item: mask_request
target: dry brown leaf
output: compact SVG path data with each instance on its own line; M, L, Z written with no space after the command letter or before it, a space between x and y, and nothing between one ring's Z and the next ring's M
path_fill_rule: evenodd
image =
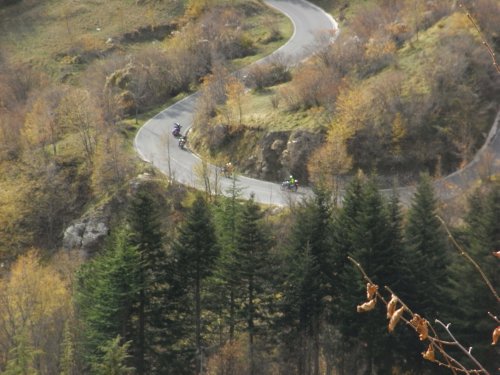
M500 338L500 326L499 326L495 328L492 335L492 345L496 345L497 343Z
M367 299L370 300L374 297L376 292L377 292L379 287L375 284L367 283Z
M390 319L391 319L395 311L397 305L398 299L393 293L391 296L391 300L388 302L387 307L387 318Z
M404 306L395 311L391 318L389 322L388 328L389 332L392 332L399 321L404 311Z
M427 339L428 335L428 323L426 319L422 318L419 314L415 314L413 318L412 318L410 322L416 329L419 334L419 337L421 341Z
M495 251L491 253L496 257L500 259L500 250L499 251Z
M374 298L374 299L357 306L357 311L358 313L372 311L376 304L376 298Z
M430 361L435 361L435 355L434 350L432 344L429 344L427 351L422 353L423 358Z

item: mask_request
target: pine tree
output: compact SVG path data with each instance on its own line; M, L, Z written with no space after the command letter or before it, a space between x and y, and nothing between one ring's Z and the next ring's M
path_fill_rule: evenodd
M396 265L398 269L393 278L385 283L400 297L407 296L414 290L412 283L414 281L411 276L412 271L408 262L405 258L406 252L405 253L403 234L403 216L401 212L399 200L396 190L394 190L391 195L388 204L389 236L391 239L391 245L395 254L399 254ZM399 330L397 334L393 334L396 347L392 350L400 369L410 371L418 367L423 361L421 354L422 349L421 344L415 337L414 332L410 330Z
M9 353L9 359L6 364L6 368L2 373L6 375L38 375L39 371L35 368L36 357L42 355L41 351L34 348L29 343L27 332L22 332L16 336L14 346Z
M63 341L61 347L61 351L60 370L59 375L76 375L77 371L76 365L75 346L74 339L68 322L65 322L64 331L64 336Z
M139 280L138 302L136 308L137 320L136 335L133 339L131 347L135 356L136 366L138 375L157 372L161 373L163 349L168 346L169 333L166 320L167 312L167 296L169 284L168 265L168 257L163 245L163 234L161 228L159 205L152 193L147 185L142 185L135 193L127 213L127 218L130 235L130 244L136 248L139 255L139 270L138 274Z
M128 244L128 233L124 230L119 230L113 234L112 238L105 252L82 266L77 275L76 298L77 310L84 327L84 340L85 356L90 364L98 362L103 354L100 349L105 343L119 334L125 337L132 337L132 321L139 288L138 268L139 256L136 249Z
M194 322L195 328L194 337L196 353L195 373L199 375L202 371L202 365L201 360L203 347L202 338L202 299L205 279L212 274L219 252L216 240L215 231L209 206L203 197L199 195L194 202L188 213L187 218L179 230L180 234L174 246L174 251L176 259L177 271L181 275L180 279L184 281L186 293L192 296L194 307Z
M243 316L246 322L246 330L248 334L249 356L249 375L253 375L257 374L256 370L255 355L255 339L257 332L256 321L257 315L257 309L263 307L258 305L258 300L263 300L266 289L266 269L268 257L268 253L269 241L264 229L262 222L262 214L258 205L251 199L245 203L242 214L241 220L237 228L237 245L233 265L234 273L238 278L238 293L243 303L240 312Z
M461 342L473 346L475 355L486 367L490 367L493 374L499 353L492 348L488 339L494 327L494 323L486 311L495 312L498 305L494 296L472 264L458 254L454 257L453 268L453 287L450 293L454 299L453 303L456 308L453 315L450 319L455 325L454 333L459 337ZM500 278L498 270L498 260L492 255L492 251L497 251L500 247L500 184L496 183L475 192L469 199L469 209L466 218L466 227L463 237L463 247L468 253L479 265L491 282L494 287L500 285Z
M445 307L446 295L445 290L448 278L447 268L448 262L448 250L443 230L439 221L436 216L437 212L437 203L430 180L428 176L422 176L416 191L413 202L408 214L408 220L405 230L405 240L406 248L405 261L411 273L409 276L414 289L400 293L404 301L417 313L431 320L439 317L441 313L445 313Z
M398 269L396 275L388 280L384 282L396 291L408 288L408 283L410 282L406 276L409 270L405 268L404 255L403 224L403 216L401 210L399 198L396 190L393 191L387 204L388 224L388 236L391 240L389 244L393 247L391 253L396 254L397 259L394 259L392 266ZM404 276L402 277L396 277L398 276Z
M334 285L334 291L337 301L334 308L334 315L341 334L346 337L351 337L356 335L357 329L355 329L352 299L346 300L343 296L351 296L359 291L360 287L359 277L346 257L353 252L354 234L358 226L359 216L362 208L363 190L363 183L360 176L356 176L347 187L344 198L342 208L335 213L334 218L333 243L333 260L334 264L333 268L336 275L336 281ZM347 340L342 340L342 345L344 349L339 349L339 352L344 353L348 352L348 344ZM343 361L341 356L340 363L341 373Z
M390 211L385 201L380 194L373 180L363 181L358 177L350 185L344 201L344 206L339 215L336 224L336 240L337 254L351 255L362 264L364 269L374 282L380 286L397 284L400 279L404 277L400 267L402 249L398 240L401 236L398 232L397 218L389 216ZM355 314L356 306L365 300L366 286L359 274L352 266L344 263L339 259L340 268L337 270L339 274L336 312L337 322L344 337L341 344L345 347L340 351L349 351L351 344L365 347L364 351L368 374L375 370L384 373L389 373L395 362L393 355L396 347L396 340L387 333L385 312L378 308L369 314ZM393 211L397 208L389 205ZM341 371L350 371L346 367ZM396 211L391 214L397 215Z
M100 362L94 366L94 371L95 375L124 375L131 374L135 371L133 368L126 365L126 361L130 356L128 352L130 346L130 342L121 343L122 339L119 335L117 337L106 342L101 348L101 350L104 354Z
M331 249L331 208L328 202L327 195L317 190L313 199L305 200L294 213L295 220L293 224L291 236L292 240L285 262L286 266L285 295L282 324L286 327L284 331L290 332L284 339L289 350L298 349L297 362L297 372L302 373L319 374L319 365L320 349L319 344L327 302L332 296L333 275Z
M241 217L242 205L238 200L240 193L233 179L233 186L228 192L231 196L219 199L215 212L215 221L217 232L217 240L219 244L221 253L218 259L214 276L214 302L218 303L221 313L223 322L227 325L229 340L233 341L235 337L236 313L237 308L236 303L236 288L238 280L238 276L234 271L233 266L237 245L237 236L236 229L239 225Z

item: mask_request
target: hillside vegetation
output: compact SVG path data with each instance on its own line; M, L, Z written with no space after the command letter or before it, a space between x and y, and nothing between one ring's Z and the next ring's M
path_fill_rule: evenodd
M288 69L285 57L266 66L253 69L246 81L255 89L239 98L241 112L236 116L234 110L235 92L226 91L228 103L222 97L213 113L201 117L200 124L211 123L212 127L199 127L200 137L198 148L208 150L213 154L222 153L239 164L243 171L261 177L264 163L249 166L245 161L249 149L257 160L270 153L265 147L269 132L287 133L290 141L297 142L293 135L300 131L319 135L323 144L304 142L304 150L295 150L301 154L301 163L293 163L293 150L279 149L272 179L276 180L290 172L302 179L314 182L350 174L359 169L388 177L389 184L397 176L401 183L411 183L422 170L438 176L449 173L465 165L483 143L498 109L499 77L483 40L487 40L492 48L499 48L499 35L495 25L500 19L500 4L490 0L480 0L459 6L454 1L372 1L336 3L321 2L340 21L340 32L335 42L311 59L293 70ZM467 16L467 8L482 29L481 35ZM225 125L226 130L213 140L209 134Z
M190 194L152 177L134 186L121 210L122 217L112 229L109 239L94 257L83 262L75 252L62 251L47 261L34 251L19 257L0 281L0 372L7 374L141 374L316 375L419 375L463 373L495 374L499 353L497 320L486 312L498 313L498 297L486 286L476 269L458 253L435 214L443 215L428 177L421 180L409 211L401 212L397 197L384 198L373 181L359 175L348 186L342 207L334 206L330 191L317 191L314 196L284 210L264 210L251 200L241 201L235 188L229 197ZM485 184L470 197L462 225L452 228L461 250L465 249L480 266L495 291L500 283L498 269L500 253L490 251L499 248L500 184ZM361 275L347 259L348 255L360 262L374 286L366 285ZM393 309L385 306L387 293L383 286L391 287ZM443 321L455 336L451 338L435 319ZM474 350L457 351L457 341Z
M64 0L42 1L21 0L0 3L0 167L0 259L10 258L32 246L47 249L58 248L64 228L74 219L97 204L105 203L118 191L125 187L138 168L137 159L130 142L142 113L151 110L190 92L199 85L199 80L217 66L242 64L272 51L285 41L292 29L289 21L256 1L193 0L187 1L107 1L77 2Z
M282 56L250 71L244 80L251 92L230 71L273 50L291 34L290 22L253 0L132 1L0 0L0 229L0 373L7 375L126 375L367 375L494 374L498 367L500 331L498 318L500 182L486 181L466 199L468 209L455 213L454 227L433 192L431 179L423 174L409 209L403 211L396 195L386 198L373 178L357 173L347 187L341 207L337 206L335 179L357 167L386 172L396 169L444 171L465 161L481 141L492 111L489 105L498 89L488 56L464 15L447 2L386 0L338 2L320 1L343 21L342 31L333 45L293 71ZM129 142L143 117L199 88L202 92L193 143L209 156L241 159L246 151L249 171L257 171L249 156L263 143L270 151L297 151L294 167L315 182L314 196L282 209L261 207L252 200L243 201L236 186L224 198L208 191L195 192L166 179L138 162ZM96 212L111 215L102 243L82 255L83 241L61 250L61 236L67 225ZM477 18L492 39L497 25L497 1L476 0ZM378 288L367 283L347 258L355 257ZM383 306L384 284L392 287L391 308ZM465 249L484 273L462 258Z

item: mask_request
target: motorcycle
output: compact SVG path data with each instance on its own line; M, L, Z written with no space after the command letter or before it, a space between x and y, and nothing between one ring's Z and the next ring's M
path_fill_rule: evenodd
M221 172L224 177L229 178L232 176L233 172L233 165L230 163L228 163L222 167L221 168Z
M185 148L187 140L186 137L181 136L179 139L178 146L183 150L187 149Z
M174 127L172 131L172 135L176 138L182 137L181 136L181 128L182 126L178 123L174 123Z
M291 182L287 180L288 181L283 181L281 185L281 190L284 191L286 190L291 191L297 192L298 188L298 180L295 180L295 183L292 184Z

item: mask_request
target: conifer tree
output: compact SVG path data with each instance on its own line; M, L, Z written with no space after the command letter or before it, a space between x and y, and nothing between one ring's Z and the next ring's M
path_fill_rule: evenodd
M196 353L195 373L199 375L202 371L201 358L203 354L202 329L202 301L204 286L204 282L208 276L212 274L219 252L216 241L215 230L210 209L204 198L199 194L189 211L186 219L179 229L180 234L174 246L174 251L176 259L177 272L180 274L180 279L184 281L184 287L187 294L192 297L192 302L194 306L194 323L195 327L194 338Z
M240 311L246 322L246 330L248 335L249 365L249 375L257 375L255 357L255 339L257 332L256 319L258 315L257 310L264 307L259 305L258 300L264 300L268 277L266 270L268 258L269 242L262 223L262 214L258 205L251 199L245 203L242 214L241 220L237 228L237 245L235 254L232 265L234 272L238 277L238 294L242 301L242 307Z
M119 230L114 234L104 253L82 266L77 275L76 299L79 316L83 323L84 331L84 347L88 364L98 363L103 354L100 348L109 340L120 334L124 337L132 337L132 319L139 289L138 267L139 261L139 255L136 249L128 244L128 233L124 230Z
M403 234L403 215L401 211L398 195L395 189L391 195L388 204L389 236L391 239L391 245L394 249L394 254L398 254L395 266L397 267L397 273L384 284L389 286L399 297L408 296L414 289L412 285L413 280L411 266L406 258ZM414 333L410 330L401 330L393 337L397 342L393 352L399 367L403 370L411 370L418 367L423 361L421 354L422 349L419 341L415 339Z
M69 326L68 322L65 322L64 330L64 334L63 341L61 347L61 353L60 370L59 375L76 375L77 373L75 345L74 339L71 331L71 327Z
M350 185L344 201L344 206L339 215L336 224L336 239L337 253L346 256L351 255L361 263L374 282L380 285L395 285L403 276L400 266L402 254L402 249L397 239L402 235L398 234L397 220L393 217L391 220L386 202L380 194L373 180L363 181L358 177ZM386 323L385 312L380 310L373 311L369 314L355 314L356 307L363 299L366 293L366 287L358 273L352 266L340 263L337 302L337 312L336 316L345 340L344 351L349 350L349 344L363 345L368 374L375 370L384 373L389 373L396 360L393 356L396 346L396 340L388 334L385 327ZM396 211L391 214L396 216Z
M131 374L135 371L133 368L126 365L126 361L130 356L128 352L130 346L130 342L121 343L122 339L119 335L117 337L106 342L101 349L104 354L100 362L95 365L94 368L95 375L124 375Z
M291 235L292 241L285 261L286 267L285 296L282 324L286 326L285 332L291 332L284 339L290 350L297 349L297 372L303 373L319 374L320 339L327 302L332 295L333 274L331 250L331 208L328 202L327 196L324 192L316 191L314 198L304 201L294 213L294 221Z
M445 301L447 300L445 290L448 278L447 268L448 262L448 250L441 224L437 218L437 204L429 177L424 175L420 179L408 216L407 224L405 230L405 240L406 248L405 261L410 271L409 276L414 289L401 292L402 297L414 311L429 319L435 319L445 312Z
M342 208L336 212L334 216L333 245L333 253L334 269L337 275L334 287L334 292L337 299L334 309L334 316L336 316L336 322L342 335L347 337L354 336L356 332L353 320L352 307L353 301L342 298L343 295L350 296L354 294L353 289L359 291L358 277L348 261L347 256L352 253L354 239L353 237L357 227L362 206L363 192L363 184L360 176L356 176L347 187L344 198ZM342 340L342 346L345 348L338 351L344 354L347 350L347 340ZM341 373L342 371L342 356L340 362Z
M228 330L229 340L233 341L235 337L236 315L236 290L238 281L238 277L233 267L237 244L237 235L236 231L241 217L242 205L238 200L240 193L235 184L235 179L233 179L233 186L228 192L231 196L219 199L215 212L215 221L217 232L217 240L219 244L221 252L217 262L215 276L215 282L216 286L214 294L218 294L218 298L214 298L222 311L224 323L227 325Z
M453 286L450 293L453 298L453 303L456 307L450 320L456 324L455 332L462 342L472 345L474 354L486 367L490 367L492 372L499 353L491 347L489 337L495 325L494 321L487 315L488 311L493 312L497 311L498 304L493 294L489 289L473 265L458 254L454 256L453 269ZM466 221L464 248L468 253L478 264L492 283L493 287L500 285L500 276L498 270L499 261L491 253L500 249L500 185L498 182L477 191L469 198L469 208Z
M41 351L34 348L30 345L26 332L21 332L15 339L15 345L9 353L9 359L6 364L6 368L2 373L6 375L38 375L39 371L35 368L36 357L42 355Z
M131 345L134 355L138 374L162 373L161 365L165 347L170 344L167 323L167 294L169 285L168 260L163 244L163 234L161 228L159 204L147 185L142 185L135 193L127 214L127 218L130 235L130 244L136 248L139 255L138 268L139 285L138 298L136 309L137 319L134 338Z
M391 253L396 255L396 259L393 258L392 268L397 268L398 272L394 276L389 278L385 283L395 290L398 291L408 288L409 278L404 276L410 271L406 267L404 259L405 252L404 251L403 228L403 216L400 205L399 197L396 190L393 191L387 203L388 233L388 237L391 239L390 244L393 248Z

